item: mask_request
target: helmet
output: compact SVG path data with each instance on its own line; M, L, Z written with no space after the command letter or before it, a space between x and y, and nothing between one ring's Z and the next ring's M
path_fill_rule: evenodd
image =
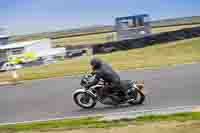
M97 58L93 58L90 63L90 64L94 70L100 68L102 64L102 61L101 60Z

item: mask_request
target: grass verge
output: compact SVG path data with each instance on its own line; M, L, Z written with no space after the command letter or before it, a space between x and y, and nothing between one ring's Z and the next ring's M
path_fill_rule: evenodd
M56 120L55 121L41 122L30 123L22 124L10 125L6 125L0 126L0 132L5 133L10 133L26 131L26 132L31 131L42 131L61 130L67 130L89 128L103 128L120 127L124 127L128 125L138 125L150 122L170 122L174 121L183 122L191 120L200 120L200 112L189 112L185 113L179 113L168 115L154 115L139 117L133 120L134 119L126 119L111 121L102 121L98 120L102 117L95 117L76 119Z
M200 25L200 24L195 24L193 25L187 25L173 26L164 27L154 28L152 30L153 33L158 33L167 32L180 30L186 28L190 28L199 27Z
M136 49L125 51L121 51L102 55L98 55L98 57L111 64L115 69L122 70L151 67L152 68L158 68L164 66L168 66L176 64L182 64L187 63L196 62L200 61L200 38L194 38L192 39L184 40L166 44L158 44L150 46L144 48ZM90 57L84 57L78 58L71 60L67 60L59 62L55 64L46 65L34 67L26 68L17 71L19 75L19 80L28 80L45 78L54 77L58 77L68 75L72 75L81 74L86 72L90 70L89 63ZM0 73L0 81L8 81L12 80L10 72Z

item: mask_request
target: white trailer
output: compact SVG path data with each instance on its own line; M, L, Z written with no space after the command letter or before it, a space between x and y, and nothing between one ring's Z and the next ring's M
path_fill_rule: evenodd
M31 52L35 54L39 57L43 57L47 56L60 54L61 55L65 53L65 48L53 48L51 47L51 43L50 39L43 39L41 40L32 41L22 42L14 43L6 45L1 45L0 48L0 53L5 56L5 58L11 55L18 55Z
M44 39L40 40L30 41L25 42L21 42L4 45L0 45L0 56L1 60L7 60L5 59L13 60L13 59L15 60L10 62L15 62L17 61L16 58L22 60L23 63L26 63L31 62L40 58L46 59L51 57L52 58L56 56L62 56L64 57L66 52L65 49L66 48L53 48L51 47L51 43L50 39ZM23 57L26 56L25 58ZM22 55L24 56L21 56Z

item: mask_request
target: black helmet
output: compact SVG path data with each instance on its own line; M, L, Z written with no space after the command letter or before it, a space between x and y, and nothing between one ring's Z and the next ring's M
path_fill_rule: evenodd
M97 58L93 58L90 63L90 64L94 70L100 68L102 64L102 61L101 60Z

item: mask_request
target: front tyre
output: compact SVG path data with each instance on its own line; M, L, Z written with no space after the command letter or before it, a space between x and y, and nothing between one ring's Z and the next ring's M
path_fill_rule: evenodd
M85 92L78 92L73 95L73 99L76 104L82 108L87 109L89 109L95 107L96 103L96 102L95 98L91 96Z

